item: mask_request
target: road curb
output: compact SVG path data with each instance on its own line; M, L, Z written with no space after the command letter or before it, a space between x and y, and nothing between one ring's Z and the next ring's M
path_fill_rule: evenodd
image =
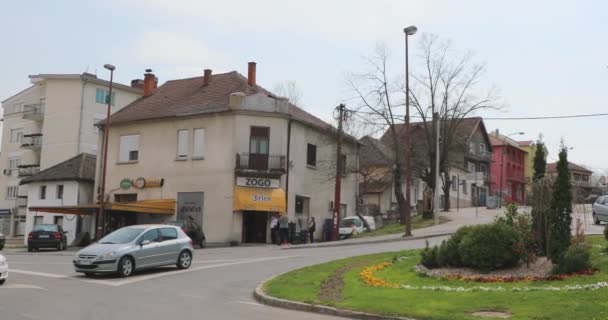
M308 312L354 319L371 320L415 320L414 318L410 318L391 316L386 316L342 309L326 306L293 301L272 297L266 294L263 290L263 285L274 278L273 277L261 283L257 286L253 294L255 299L260 303L266 305L285 309Z
M391 242L409 241L416 240L426 239L445 236L452 235L456 232L444 232L446 233L441 233L422 236L403 237L379 240L360 241L354 242L345 242L326 245L297 246L281 247L282 250L302 249L315 248L324 248L346 246L350 246L366 244L386 243Z

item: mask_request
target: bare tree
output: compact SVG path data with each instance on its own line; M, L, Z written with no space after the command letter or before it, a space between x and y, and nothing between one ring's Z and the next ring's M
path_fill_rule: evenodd
M302 93L296 82L292 80L288 80L281 83L277 84L274 88L273 92L279 96L288 98L289 102L297 106L301 107L302 99Z
M401 120L398 114L398 108L403 107L405 95L399 84L399 80L390 76L388 64L389 57L385 46L377 45L373 53L367 60L368 70L360 74L351 74L347 80L348 85L355 95L354 113L358 115L363 122L387 129L391 138L390 146L393 150L393 158L392 173L395 196L397 200L397 206L403 223L411 220L406 216L406 200L402 189L404 173L403 156L401 141L396 126ZM411 226L407 225L406 230L406 236L411 235Z
M444 209L449 210L450 205L449 201L451 185L450 170L455 163L453 158L454 152L461 152L465 151L468 134L464 134L461 130L464 119L490 109L499 109L497 90L493 88L484 89L479 87L485 71L485 64L474 63L472 53L459 54L452 49L450 42L441 40L435 35L424 34L421 40L420 51L421 67L416 69L424 71L413 74L414 86L409 92L415 113L421 119L423 137L420 151L424 150L425 159L413 162L418 164L418 175L431 189L435 187L436 132L438 121L440 125L440 157L439 162L441 181L446 201ZM433 116L438 113L438 119Z

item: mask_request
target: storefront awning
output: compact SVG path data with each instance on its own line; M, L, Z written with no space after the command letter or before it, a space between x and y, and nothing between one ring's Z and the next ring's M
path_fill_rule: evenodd
M244 211L248 210L255 211L267 211L284 213L286 210L286 197L283 189L276 189L256 188L235 186L234 193L234 200L233 211Z
M117 203L109 203L105 205L105 210L127 211L132 212L152 214L162 214L171 215L175 214L176 199L156 199L154 200L145 200L133 202Z
M109 203L105 204L105 210L125 211L152 214L162 214L173 215L175 212L175 207L176 203L175 199L158 199L156 200L145 200L133 202L119 203ZM92 215L96 214L100 206L96 204L87 204L85 205L69 206L29 207L29 211L34 211L40 213L56 213L65 214L88 215Z

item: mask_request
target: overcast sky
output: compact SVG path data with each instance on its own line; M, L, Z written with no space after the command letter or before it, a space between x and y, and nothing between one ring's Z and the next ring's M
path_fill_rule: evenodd
M608 112L608 22L608 1L486 1L406 1L402 0L336 1L292 1L166 0L46 1L6 0L2 2L3 18L0 22L1 51L0 101L29 86L27 75L39 73L79 73L87 71L104 78L109 76L102 66L105 62L116 65L116 78L123 83L142 76L144 69L152 68L162 82L171 79L202 75L203 69L210 68L216 73L236 70L245 75L247 61L258 61L258 84L272 90L279 82L294 80L300 89L304 108L329 121L332 109L351 95L344 82L347 72L363 71L363 57L369 54L378 42L388 45L395 69L403 70L403 27L416 24L420 33L411 38L414 51L421 32L431 33L450 40L455 49L474 52L476 60L487 64L484 82L499 87L506 110L478 115L492 117L561 115ZM573 148L569 159L598 171L608 168L607 117L564 120L522 121L489 120L485 123L489 130L500 129L501 133L524 131L523 139L534 140L542 131L550 151L549 161L555 161L560 138Z

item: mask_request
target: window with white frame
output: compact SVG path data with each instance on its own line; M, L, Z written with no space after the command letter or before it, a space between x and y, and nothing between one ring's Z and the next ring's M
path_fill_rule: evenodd
M22 140L23 134L23 128L14 128L16 129L11 129L10 134L10 142L14 143L23 141Z
M108 100L109 90L104 89L100 88L97 88L96 91L96 103L105 104L109 103L108 102ZM112 92L112 99L111 104L112 106L115 105L115 92Z
M480 153L481 155L485 155L486 153L486 145L484 143L480 143L479 146Z
M177 135L177 159L180 160L185 160L188 158L189 148L189 130L178 130Z
M42 185L44 186L40 186L39 191L39 199L41 200L45 200L46 198L46 193L47 189L46 185Z
M7 167L11 170L17 170L20 164L20 157L10 157L9 160L9 167Z
M456 176L452 176L451 182L451 186L453 191L457 191L458 185L457 178Z
M192 155L193 159L203 159L204 157L205 134L205 129L201 128L197 128L199 129L194 129L194 134L193 141L194 139L193 148L193 153Z
M119 162L133 162L138 161L139 155L138 156L139 148L139 135L126 135L120 137L119 154Z
M6 199L16 199L18 194L18 186L8 186L7 189Z

